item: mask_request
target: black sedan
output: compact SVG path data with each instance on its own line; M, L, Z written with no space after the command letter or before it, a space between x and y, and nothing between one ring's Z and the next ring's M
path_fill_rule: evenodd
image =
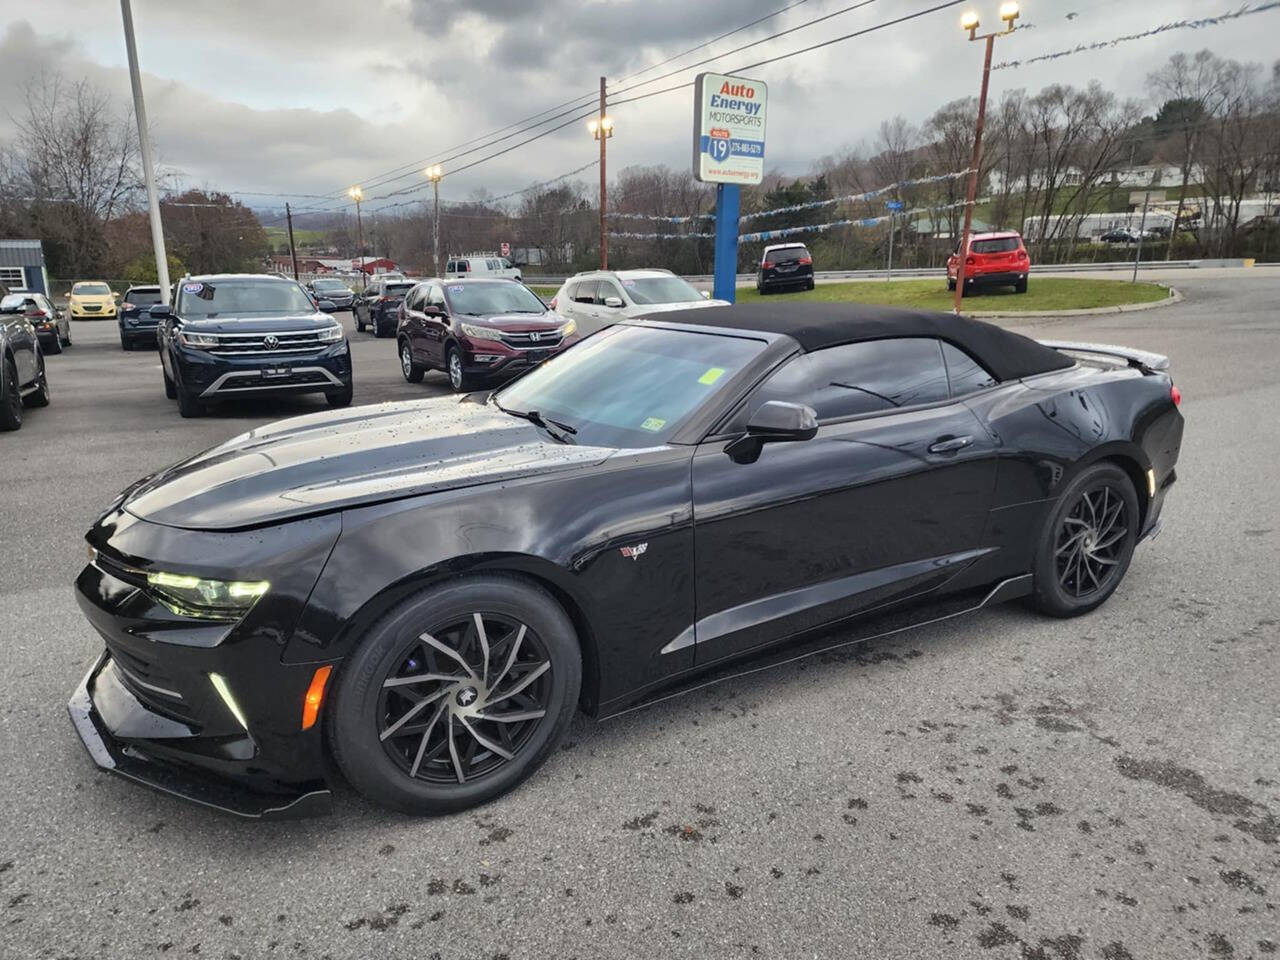
M577 708L606 717L739 659L787 656L832 641L823 631L838 623L856 636L874 635L885 620L914 625L1020 596L1051 617L1086 614L1118 588L1139 542L1157 530L1184 428L1165 358L1125 348L1037 342L980 322L945 315L856 305L815 303L685 311L610 326L495 393L372 406L293 419L251 431L125 489L89 531L90 560L75 585L80 606L106 645L68 705L76 728L98 766L180 796L247 816L297 815L326 809L331 769L376 801L414 814L456 811L487 801L523 781L553 750Z

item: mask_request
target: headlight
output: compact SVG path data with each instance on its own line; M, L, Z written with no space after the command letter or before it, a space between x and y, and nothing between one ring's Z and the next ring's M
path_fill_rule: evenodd
M208 349L219 346L220 340L214 335L183 331L179 335L179 340L182 345L198 349Z
M341 326L336 323L319 331L318 336L318 340L323 343L340 341L344 334Z
M576 332L577 326L575 320L570 319L569 321L559 328L559 333L562 337L566 338L572 335Z
M269 590L269 581L222 581L205 579L193 576L163 572L152 572L147 575L147 582L153 594L169 609L181 615L209 619L237 619L247 613L257 600Z
M478 326L465 323L460 324L463 334L471 338L498 341L502 341L502 334L500 330L493 328Z

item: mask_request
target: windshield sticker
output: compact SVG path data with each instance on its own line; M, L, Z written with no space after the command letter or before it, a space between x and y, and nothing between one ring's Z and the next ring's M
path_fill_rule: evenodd
M628 288L632 288L636 286L636 281L629 279L622 279L623 286Z
M650 417L641 422L641 429L652 432L656 432L661 430L665 426L666 420L654 417Z
M705 385L711 385L717 382L726 372L724 368L712 367L707 370L703 375L698 378L698 383Z
M448 289L449 293L454 294L458 294L463 292L464 288L462 285L451 285Z
M203 289L203 284L198 282L194 282L192 283L187 283L183 285L183 291L192 294L199 294Z

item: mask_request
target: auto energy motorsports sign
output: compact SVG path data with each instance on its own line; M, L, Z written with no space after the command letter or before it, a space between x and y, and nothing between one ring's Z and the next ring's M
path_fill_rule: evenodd
M695 80L693 159L693 173L702 182L754 185L762 182L764 165L767 95L767 85L762 81L704 72Z

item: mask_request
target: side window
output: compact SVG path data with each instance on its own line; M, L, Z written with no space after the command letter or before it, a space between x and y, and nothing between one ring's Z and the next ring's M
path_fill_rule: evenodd
M578 288L578 283L573 281L570 282L565 285L565 296L567 300L572 301L576 299L576 292Z
M493 259L487 259L486 262L487 269L491 271L496 271L500 269L500 267L497 261Z
M942 349L950 385L950 392L953 397L961 396L996 385L998 381L984 368L963 351L949 343L942 341Z
M456 262L453 260L448 260L446 264L446 273L455 272L456 268Z
M438 285L434 284L429 287L427 295L427 302L432 305L438 306L444 308L446 305L444 294L442 288Z
M406 312L413 310L419 310L422 304L424 289L420 286L416 286L410 290L404 301L404 307Z
M456 266L457 272L462 273L469 272L471 267L469 260L458 260Z
M939 342L931 338L907 338L865 342L833 347L794 358L773 374L754 394L738 426L745 426L745 420L756 407L769 399L806 404L815 410L819 420L830 420L918 405L948 399L948 385Z
M604 280L599 282L598 299L599 304L603 305L606 298L615 297L625 302L621 292L618 288L612 281Z
M575 302L585 304L594 304L596 301L596 291L599 285L596 281L582 281L578 285L574 294L571 299Z

